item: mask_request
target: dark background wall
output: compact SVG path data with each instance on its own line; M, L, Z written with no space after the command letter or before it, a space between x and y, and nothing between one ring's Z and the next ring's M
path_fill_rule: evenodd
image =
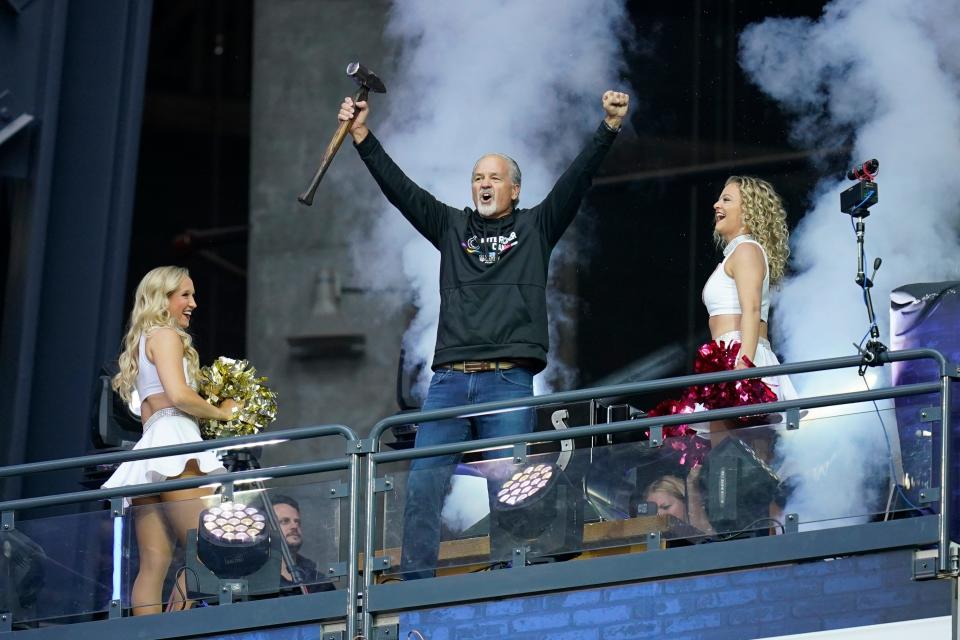
M145 271L162 264L180 264L190 269L197 289L198 310L191 325L205 362L218 355L243 355L245 345L248 206L252 43L252 2L248 0L199 2L174 0L154 4L143 108L143 123L127 277L126 311L132 302L132 293Z
M122 314L150 15L150 2L117 0L99 3L54 1L0 3L0 89L9 118L27 112L35 121L0 148L0 187L4 245L3 323L0 338L0 413L3 417L0 458L7 463L75 456L89 449L88 420L99 364L115 354ZM21 491L26 495L53 488L76 488L75 473L27 479ZM4 486L4 495L17 495L21 488L16 480Z
M806 209L809 189L822 172L841 168L829 151L817 154L795 151L788 142L788 123L777 105L753 87L737 63L737 38L745 26L769 16L818 16L823 2L776 3L699 0L695 2L654 5L638 1L628 3L633 23L647 41L630 56L628 79L643 90L635 99L631 117L637 137L617 143L587 203L596 213L592 218L578 217L578 230L595 240L592 245L603 258L586 261L579 273L580 310L579 325L581 384L589 384L672 342L683 346L688 354L676 363L682 372L694 361L690 351L708 337L707 317L700 299L700 290L718 260L712 237L712 206L729 174L758 175L773 182L785 200L792 227ZM817 168L809 161L816 156Z

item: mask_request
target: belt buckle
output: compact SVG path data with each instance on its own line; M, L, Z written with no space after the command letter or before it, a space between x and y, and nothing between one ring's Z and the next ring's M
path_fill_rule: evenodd
M481 372L485 370L485 362L481 361L463 361L463 373L472 373Z

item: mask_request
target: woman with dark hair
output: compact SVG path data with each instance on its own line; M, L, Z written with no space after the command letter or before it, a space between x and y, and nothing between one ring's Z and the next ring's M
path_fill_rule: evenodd
M197 418L225 421L236 416L240 408L234 400L225 400L218 406L211 405L196 392L194 385L198 375L198 355L186 330L196 307L194 285L186 269L175 267L159 267L146 274L138 286L119 362L120 372L113 378L113 388L129 403L135 389L140 400L143 436L134 448L138 449L201 441ZM187 531L198 526L199 515L204 506L200 498L210 495L210 490L197 488L139 497L132 500L140 564L131 595L131 605L134 616L161 612L162 587L171 562L176 541L184 544ZM177 478L194 477L226 470L211 451L126 462L104 483L103 488L113 488ZM183 598L178 603L181 608L187 607L182 575L177 587Z

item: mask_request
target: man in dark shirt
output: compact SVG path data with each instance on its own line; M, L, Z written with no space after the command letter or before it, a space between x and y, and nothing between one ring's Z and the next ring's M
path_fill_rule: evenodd
M314 561L299 554L303 541L301 526L300 510L298 502L289 496L281 495L274 495L271 500L280 530L294 559L295 567L299 580L291 573L285 561L281 561L280 589L282 593L298 593L301 585L305 586L309 592L316 592L334 590L334 585L328 581L324 580Z
M338 115L341 121L353 120L349 130L358 153L385 196L425 238L441 252L440 283L441 304L432 378L423 411L532 396L532 377L545 367L548 348L546 289L550 254L578 210L581 200L627 114L629 96L608 90L602 97L604 121L543 201L530 209L518 208L522 176L516 162L503 154L488 154L476 161L471 178L474 208L457 209L443 203L409 179L391 159L367 127L368 103L345 98ZM408 476L401 569L407 578L432 576L436 566L440 535L440 513L447 486L459 456L450 455L414 460ZM521 410L420 424L415 446L420 447L529 432L533 430L533 411Z

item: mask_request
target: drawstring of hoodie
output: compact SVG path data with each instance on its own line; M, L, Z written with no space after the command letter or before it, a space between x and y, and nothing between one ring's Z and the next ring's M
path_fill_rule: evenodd
M483 258L481 262L487 264L496 264L499 260L501 247L499 245L502 234L503 218L497 218L497 224L495 230L495 237L492 241L488 241L488 237L486 221L486 217L480 216L481 222L480 237L479 242L480 254ZM487 249L488 245L493 246L492 257L490 257L490 253ZM489 263L483 262L489 259Z
M481 215L481 225L480 254L483 259L480 263L484 263L487 257L486 245L487 243L487 237L486 218Z

